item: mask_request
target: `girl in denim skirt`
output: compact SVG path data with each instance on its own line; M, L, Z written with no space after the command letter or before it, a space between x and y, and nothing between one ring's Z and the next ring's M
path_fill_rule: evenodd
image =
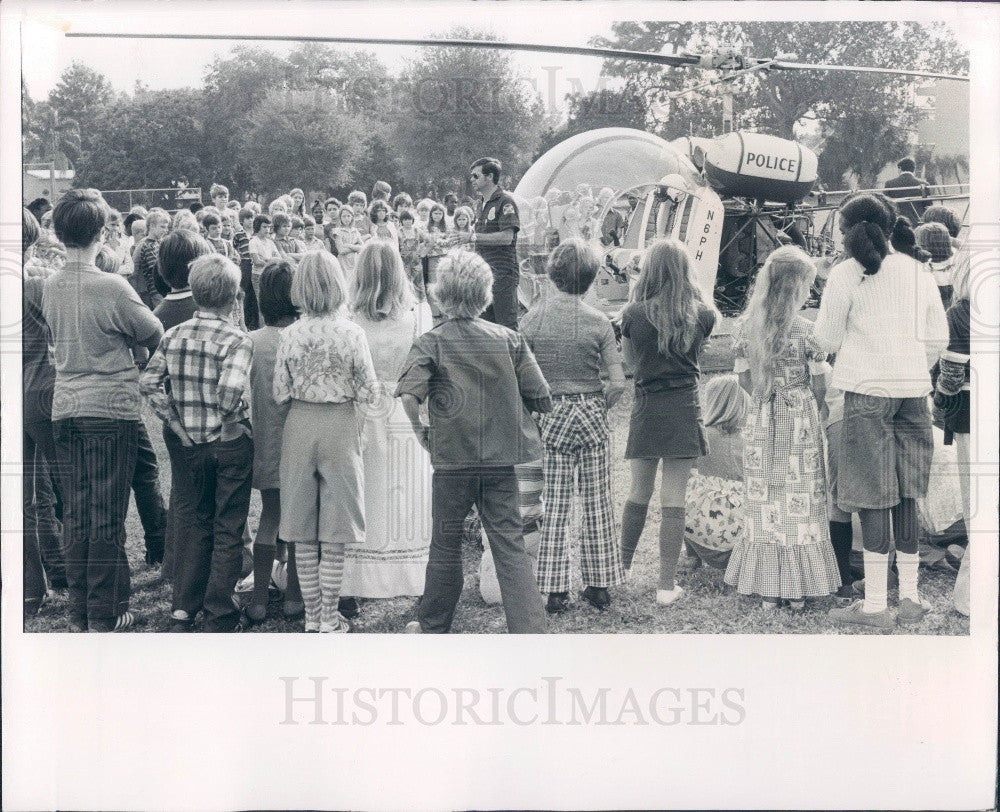
M643 257L640 274L630 302L622 314L621 328L626 361L635 373L635 396L625 456L630 461L631 489L623 510L621 541L623 564L628 573L642 532L658 469L662 467L659 554L660 572L656 599L659 604L672 604L684 591L674 580L684 536L685 490L695 460L708 453L699 397L700 353L718 318L715 309L705 303L693 279L690 257L684 244L667 238L653 243Z

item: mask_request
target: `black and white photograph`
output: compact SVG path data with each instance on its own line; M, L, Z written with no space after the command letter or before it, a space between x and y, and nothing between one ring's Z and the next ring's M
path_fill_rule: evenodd
M3 3L2 228L4 761L52 772L52 789L4 764L6 808L976 808L996 806L998 222L997 7L962 3L216 2L172 1ZM77 787L70 764L97 771L86 730L126 781L92 775ZM694 771L716 757L740 760L730 787ZM689 772L656 777L658 746ZM57 709L75 694L69 736L61 745ZM518 753L506 772L480 763L509 747ZM883 753L891 774L857 779ZM532 765L523 785L509 786L515 763ZM339 765L314 775L325 749Z

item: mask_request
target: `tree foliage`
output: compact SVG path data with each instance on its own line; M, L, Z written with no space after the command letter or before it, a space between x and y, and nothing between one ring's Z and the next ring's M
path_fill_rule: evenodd
M565 99L568 107L566 122L559 126L548 129L542 137L535 155L536 159L557 144L573 136L590 130L611 127L625 127L643 130L647 127L647 102L631 85L618 89L603 88L584 94L568 94Z
M251 174L258 188L273 194L296 186L308 190L322 189L339 185L350 177L355 161L360 154L363 129L357 117L336 109L330 94L320 90L283 91L274 89L253 109L239 150L249 165Z
M49 94L47 101L50 107L62 121L72 120L76 122L80 140L80 151L86 155L97 135L96 124L103 112L114 100L116 95L110 81L104 76L83 63L74 61L61 75L56 85Z
M188 89L175 90L144 91L134 97L121 99L102 112L96 123L92 149L85 163L78 166L77 184L104 189L142 188L165 188L182 175L186 176L191 186L200 186L210 181L205 170L204 146L206 142L201 91Z
M407 181L415 186L436 182L457 185L464 184L469 165L479 157L492 156L502 160L508 178L516 177L527 168L541 130L543 115L542 101L515 71L508 53L497 51L452 47L425 49L421 57L409 65L398 83L393 106L393 140L399 144ZM461 28L450 31L448 37L489 39L485 35Z

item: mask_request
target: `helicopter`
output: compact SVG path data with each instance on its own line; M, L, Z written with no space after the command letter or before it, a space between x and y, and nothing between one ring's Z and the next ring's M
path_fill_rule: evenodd
M722 98L722 135L712 138L692 136L668 142L644 131L615 128L590 131L561 142L539 158L520 180L512 194L522 204L557 187L566 189L579 184L613 190L596 217L599 223L621 220L620 228L591 237L604 261L590 294L592 303L609 313L622 309L637 273L639 257L650 242L667 235L682 240L691 251L697 283L725 316L741 311L752 279L774 247L793 242L827 265L839 252L834 224L838 205L847 194L876 190L813 191L818 177L818 158L812 151L795 141L761 133L733 130L733 81L748 74L793 71L866 73L969 82L969 76L906 69L798 62L792 54L758 58L725 44L703 53L659 53L586 46L568 46L495 40L317 36L187 34L140 34L70 31L67 37L261 41L501 50L584 56L714 72L716 76L700 84L667 94L671 99L719 85ZM525 256L522 248L521 305L528 306L544 292L544 251ZM913 197L897 199L897 203L969 200L966 183L940 188L932 196L927 189L913 189Z

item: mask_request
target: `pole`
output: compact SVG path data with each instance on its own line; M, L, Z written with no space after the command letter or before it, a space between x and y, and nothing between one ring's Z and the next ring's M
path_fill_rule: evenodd
M52 153L50 167L50 195L53 202L56 198L55 175L55 164L57 141L58 119L58 112L53 107L53 126L51 135L52 137Z
M723 85L722 92L723 116L722 125L723 135L733 131L733 121L734 115L733 96L731 86L728 82Z

